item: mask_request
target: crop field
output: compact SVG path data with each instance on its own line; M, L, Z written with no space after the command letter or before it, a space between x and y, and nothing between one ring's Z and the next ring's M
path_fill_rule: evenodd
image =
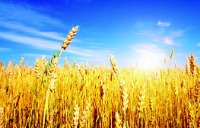
M70 66L66 59L63 66L58 66L57 64L63 51L67 49L71 41L76 34L78 27L74 27L69 33L62 45L60 50L52 56L51 60L47 60L43 57L36 59L34 67L30 67L24 64L24 58L18 64L14 64L11 60L8 65L4 65L2 61L0 64L0 128L57 128L132 128L200 128L200 69L193 54L189 55L184 68L173 67L153 70L149 71L138 69L134 67L124 68L118 68L117 62L112 55L110 59L111 68L104 65L96 66L88 66L88 64L78 64L75 62ZM169 57L173 58L173 51Z

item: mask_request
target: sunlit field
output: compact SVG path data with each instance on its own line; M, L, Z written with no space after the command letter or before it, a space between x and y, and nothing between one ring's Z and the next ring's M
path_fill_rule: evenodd
M89 66L86 61L84 64L73 63L70 66L66 58L63 66L57 66L62 51L66 50L79 28L74 26L61 46L60 50L52 56L51 60L47 60L43 57L36 59L33 67L24 64L24 58L17 64L11 61L6 66L2 61L0 64L0 128L42 128L40 127L50 128L123 128L200 128L200 69L192 53L185 62L185 68L180 68L175 65L167 68L159 69L152 66L150 62L157 56L153 54L150 58L146 58L142 65L143 69L135 67L123 68L118 67L114 56L107 57L110 59L110 66L101 65L99 66ZM174 51L172 50L167 60L173 59ZM165 58L162 63L167 63Z

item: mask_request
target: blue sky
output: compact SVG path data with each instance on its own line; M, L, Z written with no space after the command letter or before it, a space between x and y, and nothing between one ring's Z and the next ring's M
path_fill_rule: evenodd
M164 63L163 59L166 55L168 63L170 63L169 56L171 49L174 48L175 52L174 59L178 66L184 66L186 59L190 53L194 53L197 62L200 63L200 14L200 0L47 0L0 0L0 60L5 62L7 64L9 60L13 60L18 64L22 56L29 65L34 65L35 59L44 55L45 55L48 60L54 52L59 49L64 39L72 27L77 25L79 26L79 30L75 38L68 49L63 53L59 64L62 65L65 56L71 64L75 60L79 63L85 63L87 59L90 64L100 65L104 63L109 66L109 56L113 54L119 66L126 66L138 64L143 67L146 65L153 67L161 65Z

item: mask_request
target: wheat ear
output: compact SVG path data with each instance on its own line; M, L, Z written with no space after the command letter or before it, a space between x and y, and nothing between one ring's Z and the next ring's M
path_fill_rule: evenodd
M86 122L88 119L90 115L91 110L90 112L91 108L91 102L88 100L87 100L85 109L80 117L80 126L83 127L85 126ZM87 127L87 126L86 125L86 127Z
M47 90L46 95L45 105L44 108L43 121L42 128L46 127L45 126L45 123L46 113L48 110L48 103L50 92L53 92L51 91L55 89L54 85L56 78L56 67L61 55L63 50L67 50L66 49L69 45L72 40L76 34L78 29L78 26L74 27L73 27L71 31L69 33L67 37L64 41L61 47L61 50L58 50L57 53L54 53L53 56L50 61L47 65L45 70L45 74L48 76L50 83Z
M77 104L74 108L74 112L73 121L73 128L77 128L78 127L79 117L79 110L80 110Z
M110 57L110 61L112 68L113 72L118 75L119 71L118 70L117 64L114 58L115 57L111 55Z
M120 116L118 112L116 112L115 115L115 127L118 128L122 128L122 122Z
M78 26L75 27L74 26L70 32L69 32L67 37L63 42L62 46L61 46L63 50L67 50L66 49L70 44L72 40L76 34L78 30Z
M196 75L197 71L196 72L196 67L195 58L193 54L192 53L189 57L190 71L193 76Z

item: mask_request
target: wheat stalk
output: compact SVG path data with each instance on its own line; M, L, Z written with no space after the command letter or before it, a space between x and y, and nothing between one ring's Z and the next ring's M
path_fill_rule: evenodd
M103 102L105 98L105 91L103 82L101 82L100 85L100 97Z
M143 90L142 88L139 93L139 97L137 107L137 111L139 115L140 118L141 115L142 110L143 112L144 102L145 104L144 100L146 96L146 94L145 96L146 90L143 86Z
M64 67L67 71L70 67L70 66L66 58L64 60Z
M7 75L8 77L12 75L13 74L14 66L14 62L9 61L7 68Z
M188 126L189 128L193 128L194 126L195 113L194 108L195 108L189 101L188 103L188 112L189 110L188 115Z
M128 107L128 101L129 103L128 96L128 92L126 87L125 86L125 82L124 81L120 82L123 84L120 86L121 97L122 101L122 109L124 112L125 114Z
M41 66L40 59L36 59L34 65L34 70L35 76L36 78L40 78L41 77L43 72L41 72Z
M4 108L2 107L0 107L0 128L3 128L3 126L4 120L3 122L4 118Z
M197 73L196 67L195 58L193 54L192 53L189 57L190 71L193 76L197 74Z
M118 112L116 112L115 115L115 127L118 128L122 128L122 122L120 116Z
M170 60L171 60L174 54L174 50L173 48L170 54Z
M110 61L112 68L113 72L118 75L119 71L118 70L117 64L114 58L115 57L111 55L110 57Z
M186 71L186 74L190 75L191 74L190 65L189 57L186 61L186 69L185 67Z
M78 105L75 105L74 110L73 123L73 128L77 128L78 127L79 117L79 113L80 109L79 109Z
M90 115L91 107L91 102L87 100L86 104L86 108L85 109L80 117L80 126L83 127L84 127L86 122L88 119Z
M73 27L71 31L69 33L67 37L64 41L61 47L61 50L58 50L57 53L54 53L53 56L48 64L47 64L45 72L49 79L50 83L47 90L46 95L45 105L44 110L43 119L43 123L42 127L44 128L45 127L45 123L46 113L48 110L48 103L50 92L55 89L54 83L55 83L56 76L55 73L56 75L56 70L57 64L59 60L62 53L62 50L66 50L66 49L69 45L76 34L78 29L78 26L74 27Z

